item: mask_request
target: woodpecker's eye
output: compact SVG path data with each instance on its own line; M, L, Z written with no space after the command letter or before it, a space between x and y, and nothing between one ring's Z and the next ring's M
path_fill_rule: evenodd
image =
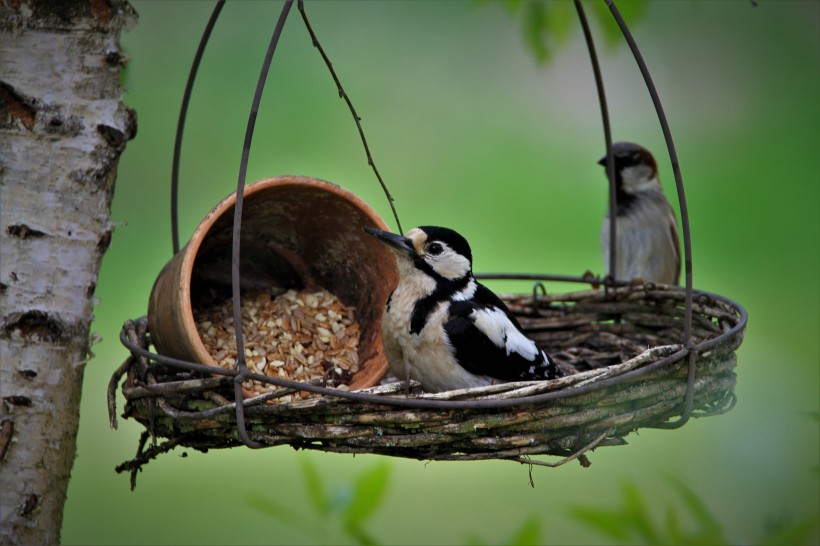
M438 255L442 253L444 249L443 250L443 246L439 243L435 242L430 244L427 248L427 252L432 255Z

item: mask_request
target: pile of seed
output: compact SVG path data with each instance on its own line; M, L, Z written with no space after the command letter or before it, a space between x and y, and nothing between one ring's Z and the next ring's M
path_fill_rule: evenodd
M250 371L284 379L303 382L320 379L327 380L328 386L334 385L345 390L351 378L359 370L358 351L360 328L354 317L354 308L344 306L336 296L325 290L290 290L276 297L266 294L242 298L241 311L246 363ZM237 357L233 319L232 301L228 300L221 305L196 312L195 319L202 342L219 366L230 369L234 366ZM262 394L278 389L275 385L249 380L242 385L255 394ZM304 391L274 399L278 402L289 402L305 397Z

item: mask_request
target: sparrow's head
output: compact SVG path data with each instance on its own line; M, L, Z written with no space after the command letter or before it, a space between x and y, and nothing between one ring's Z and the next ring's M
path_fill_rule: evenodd
M619 190L630 194L651 189L659 188L656 160L648 150L637 144L629 142L617 142L611 146L615 164L616 186ZM598 163L606 168L607 160L605 155Z
M398 257L400 271L403 275L407 272L419 271L432 277L453 280L461 279L471 274L472 256L470 247L465 238L451 229L432 226L420 226L410 230L404 236L367 227L363 229L392 249Z

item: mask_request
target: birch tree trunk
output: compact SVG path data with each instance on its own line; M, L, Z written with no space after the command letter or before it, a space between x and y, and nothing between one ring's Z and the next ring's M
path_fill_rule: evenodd
M111 240L112 227L109 216L118 161L126 143L136 132L136 116L121 103L120 73L124 60L119 43L120 33L134 23L137 15L126 0L0 0L0 396L0 544L58 544L69 477L75 454L83 371L88 357L94 295L101 258Z

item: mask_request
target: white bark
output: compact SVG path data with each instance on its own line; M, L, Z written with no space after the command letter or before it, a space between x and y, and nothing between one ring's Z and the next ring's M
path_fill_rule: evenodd
M0 9L0 397L0 544L58 544L66 490L75 452L82 378L89 350L89 333L99 264L110 241L112 229L109 214L119 156L136 129L135 115L121 103L120 71L123 63L119 45L120 32L135 21L136 14L125 0L80 0L66 3L46 0L1 0Z

